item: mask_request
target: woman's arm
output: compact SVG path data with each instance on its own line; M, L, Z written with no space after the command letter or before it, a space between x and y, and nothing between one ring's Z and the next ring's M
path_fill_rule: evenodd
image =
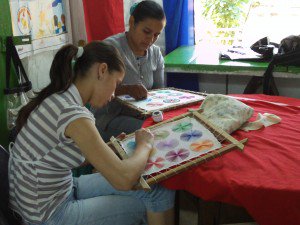
M164 59L160 51L161 50L158 50L157 63L157 68L154 72L153 70L153 89L157 88L161 88L165 87L164 63Z
M147 94L148 92L146 88L141 84L135 84L131 85L121 85L116 88L115 94L116 96L123 95L129 95L137 100L139 100L147 98Z
M116 189L123 190L130 190L137 182L144 169L152 147L153 135L149 132L145 130L141 130L137 131L136 136L137 147L132 157L121 161L117 156L102 139L97 130L94 124L90 119L84 118L79 118L70 123L66 128L65 135L71 138L75 142L86 158Z

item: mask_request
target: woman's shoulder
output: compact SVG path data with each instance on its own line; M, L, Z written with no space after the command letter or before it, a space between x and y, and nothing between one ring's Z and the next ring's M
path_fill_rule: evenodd
M154 44L152 45L151 46L149 49L150 52L156 55L161 55L162 54L159 46L158 46Z
M154 61L158 60L161 61L162 57L163 58L161 50L159 46L153 44L148 50L148 54L151 59L152 60L156 60Z
M106 42L115 46L121 46L124 41L126 38L125 33L119 33L108 37L105 39L103 40Z
M76 92L77 89L74 88L74 85L67 90L63 92L57 93L55 93L46 98L42 104L40 105L44 105L49 107L53 110L57 112L59 114L63 111L67 109L70 110L70 108L73 108L75 110L83 109L86 107L82 106L82 101L80 97L79 93Z

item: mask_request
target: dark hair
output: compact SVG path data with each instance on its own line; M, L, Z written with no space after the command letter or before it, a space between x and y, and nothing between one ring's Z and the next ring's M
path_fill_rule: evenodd
M43 89L26 105L19 111L18 117L16 121L16 128L18 133L26 122L30 114L35 108L41 104L44 99L51 95L55 93L61 93L67 90L76 79L78 77L82 77L86 76L88 71L94 63L107 63L109 72L116 71L124 71L125 67L121 57L119 53L116 48L111 45L105 43L100 41L93 41L85 46L83 49L83 54L78 58L76 60L73 69L72 66L72 62L74 58L75 58L79 48L71 44L67 45L61 48L56 54L53 60L50 70L50 84Z
M136 24L139 22L149 18L153 19L162 20L166 18L162 7L157 3L153 1L148 0L140 2L136 5L133 5L134 9L132 11L131 16L135 17L134 18L135 24Z

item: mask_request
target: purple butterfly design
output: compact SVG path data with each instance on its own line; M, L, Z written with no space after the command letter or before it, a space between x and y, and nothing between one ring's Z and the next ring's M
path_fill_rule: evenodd
M178 98L183 99L191 99L196 97L194 96L181 96Z
M177 150L169 151L165 156L165 158L169 161L173 162L177 162L181 160L183 160L188 157L190 153L189 150L185 149L178 149L180 150L175 151Z
M179 141L175 139L170 139L172 140L167 140L161 141L156 145L157 149L164 150L173 149L178 146L179 142Z
M197 130L191 130L186 132L182 134L181 133L180 139L183 141L193 141L198 139L203 135L201 131Z

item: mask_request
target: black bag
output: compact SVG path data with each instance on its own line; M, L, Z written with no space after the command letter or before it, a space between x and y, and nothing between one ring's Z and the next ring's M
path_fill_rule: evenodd
M277 48L278 48L279 45L276 43L270 42L270 41L268 37L265 37L260 39L250 46L250 50L251 49L255 52L260 54L262 59L261 61L270 61L272 58L274 53L274 49Z
M276 88L276 86L274 81L273 72L275 66L300 66L300 48L296 49L298 50L293 50L286 52L288 53L274 55L273 60L269 63L268 67L263 76L263 93L266 94L275 95L273 94L279 95L278 89L275 93L273 92L274 88L274 84Z
M246 48L241 46L233 46L227 49L227 50L220 53L220 59L232 60L243 61L249 61L254 62L252 61L263 62L268 62L272 59L273 53L275 48L278 48L279 45L275 43L270 42L268 37L265 37L260 39L251 45L250 48Z
M259 87L262 86L264 94L273 95L279 95L279 92L276 86L273 75L273 71L276 66L300 66L300 36L296 36L292 35L287 37L282 40L279 47L278 54L274 55L265 72L263 77L252 77L244 90L244 94L251 94L256 93Z
M4 90L4 94L6 99L7 105L7 124L9 131L15 126L15 122L19 109L23 106L28 103L29 99L27 95L32 90L32 85L28 78L18 54L15 46L13 42L13 37L9 36L6 41L6 86ZM11 63L12 61L15 69L14 73L17 75L18 85L14 87L11 87Z
M291 35L281 40L280 45L278 50L278 54L286 54L290 52L295 51L298 49L300 49L300 35L296 36L297 35Z

